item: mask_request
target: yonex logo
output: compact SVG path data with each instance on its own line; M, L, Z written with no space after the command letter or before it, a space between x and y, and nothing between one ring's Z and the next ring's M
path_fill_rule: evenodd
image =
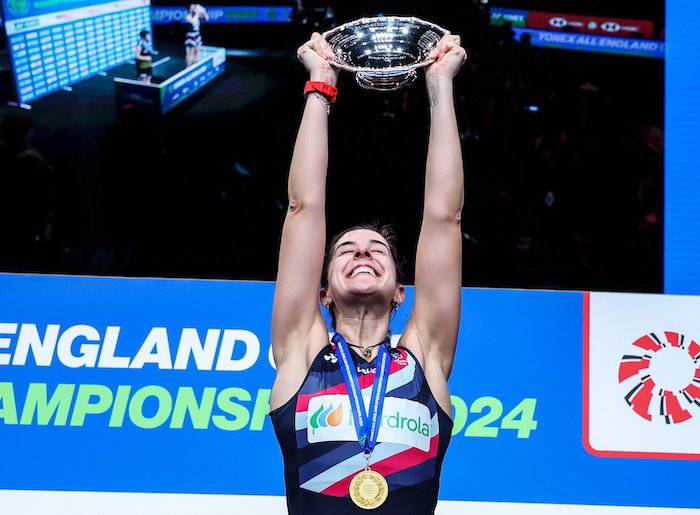
M700 344L691 339L689 344L684 334L665 330L663 340L653 333L642 336L632 343L634 349L623 355L618 368L618 380L620 384L629 383L630 387L625 396L625 401L636 414L650 422L662 421L666 424L677 424L691 419L694 413L700 416Z
M552 27L558 28L562 28L566 26L568 24L566 19L561 17L552 17L549 22Z
M329 427L327 426L335 427L341 424L343 417L343 408L340 403L336 408L332 402L327 408L323 403L320 407L311 417L309 424L313 429L317 429L321 427Z
M613 33L614 32L618 32L621 28L619 24L615 22L611 21L608 21L601 24L600 27L604 31Z

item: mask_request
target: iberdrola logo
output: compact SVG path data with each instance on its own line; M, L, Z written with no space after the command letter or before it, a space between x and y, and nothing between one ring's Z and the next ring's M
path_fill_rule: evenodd
M321 427L326 427L330 426L335 427L341 424L343 417L342 403L335 407L333 403L330 403L327 408L323 403L320 407L311 417L310 422L311 427L315 430Z

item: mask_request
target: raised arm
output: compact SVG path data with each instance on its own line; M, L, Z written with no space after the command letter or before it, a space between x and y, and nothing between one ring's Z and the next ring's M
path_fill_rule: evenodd
M319 308L318 293L322 271L325 243L325 194L328 157L328 118L325 101L314 92L308 95L294 149L288 181L288 208L282 234L272 318L272 343L274 359L279 371L290 355L294 357L306 356L312 330L321 331L327 336ZM328 62L330 47L318 33L314 33L310 41L300 47L297 55L311 75L309 80L335 84L337 79L337 73ZM305 367L296 367L305 375Z
M458 36L447 35L443 38L434 50L432 56L438 60L426 70L426 74L431 120L426 172L423 216L416 257L415 286L415 302L410 324L416 333L426 369L447 379L451 370L455 352L461 309L461 274L462 258L460 222L464 199L464 182L462 157L453 97L453 78L467 58Z

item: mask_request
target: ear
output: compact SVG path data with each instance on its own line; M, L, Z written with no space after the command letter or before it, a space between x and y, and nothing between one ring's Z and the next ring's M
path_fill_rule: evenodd
M398 284L396 289L395 290L392 301L395 305L396 308L404 302L406 295L405 288L402 284Z
M320 289L319 294L319 300L321 304L322 305L326 308L328 308L331 303L333 302L333 298L328 287L324 287Z

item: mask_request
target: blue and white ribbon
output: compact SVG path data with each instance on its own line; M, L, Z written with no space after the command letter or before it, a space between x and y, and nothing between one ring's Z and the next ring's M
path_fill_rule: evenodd
M332 341L336 347L339 364L349 395L352 413L360 447L366 454L370 454L375 447L380 426L383 407L388 381L391 361L389 350L388 337L379 348L377 358L376 373L368 410L365 407L361 392L357 371L351 355L351 350L342 335L336 333L332 336Z

